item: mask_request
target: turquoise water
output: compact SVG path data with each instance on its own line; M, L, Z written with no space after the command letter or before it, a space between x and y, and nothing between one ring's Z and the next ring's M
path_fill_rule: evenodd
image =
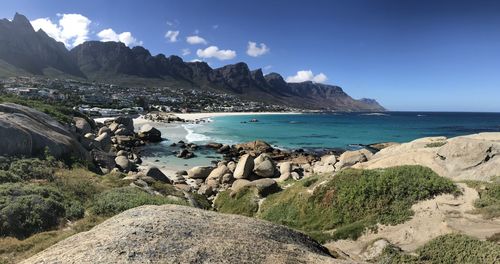
M445 136L450 137L481 132L495 132L500 131L500 113L454 113L432 112L390 112L383 114L370 114L350 113L328 114L276 115L256 115L215 117L211 123L200 125L190 125L186 127L189 133L187 140L201 143L212 141L231 144L259 139L264 140L275 146L283 148L301 148L309 150L327 148L353 148L353 144L367 144L381 142L406 142L418 138L432 136ZM247 121L255 117L260 122L252 123Z

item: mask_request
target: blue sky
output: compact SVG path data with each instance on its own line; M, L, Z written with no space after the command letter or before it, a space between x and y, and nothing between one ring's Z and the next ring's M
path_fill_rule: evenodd
M131 45L141 44L155 54L160 53L181 55L187 48L191 54L181 56L186 60L203 59L213 67L242 61L247 62L251 68L263 68L265 72L277 72L293 80L314 79L315 81L338 85L355 98L367 97L374 98L391 110L468 111L500 111L500 1L381 0L311 1L196 1L192 0L172 1L109 1L18 0L1 3L0 16L11 19L16 11L26 15L29 19L47 27L49 22L53 24L52 34L67 42L68 47L85 39L119 39ZM198 44L190 44L185 39L190 36L198 36ZM249 41L256 43L256 47L248 54ZM63 14L80 14L71 17ZM178 31L177 38L171 38ZM298 71L305 71L296 77ZM170 31L169 38L164 37Z

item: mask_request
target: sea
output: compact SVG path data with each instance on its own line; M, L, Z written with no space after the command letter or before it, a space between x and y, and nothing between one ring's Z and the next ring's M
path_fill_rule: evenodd
M288 149L306 149L339 148L347 149L356 148L360 145L384 142L407 142L418 138L436 136L451 137L482 132L500 132L500 113L463 113L441 112L387 112L385 113L336 113L288 115L270 115L226 116L213 118L212 123L187 125L188 134L186 137L189 141L202 142L212 141L231 144L261 139L277 147ZM248 122L252 119L257 119L259 122Z
M482 132L500 132L500 113L433 112L385 112L383 113L322 113L279 115L253 115L223 116L211 118L206 122L198 124L186 124L170 127L166 130L162 130L163 135L170 140L157 145L149 147L146 156L153 157L160 164L166 164L178 168L200 165L208 165L213 161L221 158L219 154L205 150L197 153L197 158L189 160L177 159L173 153L176 149L168 145L179 140L196 143L200 145L210 142L233 144L261 139L275 147L283 149L303 149L307 151L318 151L332 149L357 149L364 145L383 142L407 142L418 138L436 136L451 137ZM183 135L182 138L171 137L168 135ZM171 129L184 130L183 133L176 132ZM258 122L249 122L254 118Z

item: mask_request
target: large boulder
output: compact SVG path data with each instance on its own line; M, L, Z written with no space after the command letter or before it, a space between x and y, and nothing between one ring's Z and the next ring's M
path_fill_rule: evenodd
M405 165L420 165L428 167L441 176L450 178L457 181L466 180L477 180L488 181L492 177L500 175L500 132L493 132L491 133L482 133L456 137L448 139L444 137L430 137L418 139L407 143L392 146L385 148L378 152L366 162L357 164L353 167L359 168L368 169L384 168Z
M112 153L102 151L98 149L95 149L91 151L92 160L93 159L95 164L102 168L104 168L110 171L114 168L116 167L115 157Z
M146 124L142 126L138 134L138 137L143 140L151 142L159 142L163 139L161 137L161 133L159 130L148 124Z
M87 232L83 232L72 236L27 259L22 263L270 263L274 264L283 263L352 263L347 261L333 258L326 249L317 242L303 234L281 225L273 224L269 222L237 215L223 214L205 210L175 205L164 205L160 206L148 205L128 210L105 221Z
M255 140L257 141L246 142L248 143L235 144L235 148L239 150L251 151L257 153L264 153L271 152L274 150L273 149L269 144L265 142L260 140Z
M254 157L249 154L244 154L246 155L241 156L238 162L234 171L234 178L239 179L244 179L248 177L252 171L254 167Z
M265 197L270 194L280 191L280 188L275 180L266 178L267 179L261 179L253 181L247 184L246 186L253 187L257 189L259 196L264 197Z
M116 166L122 171L125 172L127 172L131 170L131 167L132 165L127 157L123 156L117 156L115 159Z
M103 151L108 152L111 150L112 144L110 133L109 135L108 132L104 132L98 136L95 140L95 141L100 143L100 147Z
M67 128L48 115L37 110L28 107L10 103L0 104L0 155L7 156L31 156L43 154L47 147L51 154L57 158L66 158L72 156L84 160L90 161L90 155L81 145Z
M91 126L87 121L86 119L79 117L74 117L73 120L75 122L75 126L77 130L77 131L80 135L84 135L91 132L92 130Z
M365 162L369 160L373 155L371 152L365 149L361 149L359 150L351 151L347 151L341 154L340 158L339 156L339 160L335 165L335 170L339 170L346 167L350 167L358 163Z
M113 123L115 123L119 125L124 125L121 127L123 127L128 131L134 131L133 119L130 117L117 117L117 118L105 121L105 124L109 126L110 125ZM119 128L117 126L115 130Z
M274 162L272 160L270 156L264 153L255 158L254 163L254 167L253 172L257 175L261 177L267 178L272 177L274 176L276 171Z
M172 182L159 168L155 167L149 167L144 171L144 175L152 178L156 180L168 183L172 183Z
M214 169L212 167L204 166L197 166L192 168L187 171L187 177L191 179L205 179L209 176L210 172Z

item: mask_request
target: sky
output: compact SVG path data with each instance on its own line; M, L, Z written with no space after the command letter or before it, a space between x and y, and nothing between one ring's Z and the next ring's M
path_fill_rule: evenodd
M64 43L69 49L85 40L120 41L129 46L142 45L153 54L180 55L185 61L204 60L213 68L242 61L247 63L251 69L262 68L264 73L277 72L290 82L311 81L341 86L353 98L374 98L389 110L402 111L483 111L500 112L500 1L480 0L475 1L447 0L352 0L296 1L292 0L214 1L203 0L161 1L147 0L143 1L115 0L104 1L24 0L7 1L1 0L0 18L11 19L16 12L26 15L35 27L44 29L51 36Z

